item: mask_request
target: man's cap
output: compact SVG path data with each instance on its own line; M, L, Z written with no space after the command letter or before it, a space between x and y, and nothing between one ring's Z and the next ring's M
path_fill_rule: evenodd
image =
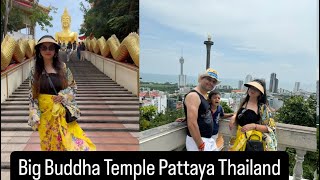
M212 79L216 79L218 85L220 82L221 82L218 77L218 72L215 70L211 68L208 68L206 71L201 74L200 73L200 78L209 77L214 78Z

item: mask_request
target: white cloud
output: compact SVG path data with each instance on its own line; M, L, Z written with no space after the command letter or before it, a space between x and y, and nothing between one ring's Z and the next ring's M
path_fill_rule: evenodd
M154 35L148 34L143 34L143 37L146 39L154 40L158 40L159 38L159 37Z
M283 63L279 64L280 68L284 68L288 70L289 69L293 70L294 66L291 64L286 63Z
M316 38L318 30L317 21L318 23L317 12L317 1L291 0L274 1L234 0L229 1L207 0L200 1L192 0L187 1L179 0L173 1L169 0L153 1L141 0L140 5L143 10L143 15L164 25L180 30L191 32L200 36L205 36L210 32L215 40L215 36L222 38L231 40L236 43L247 44L255 48L241 47L243 48L236 47L237 49L248 50L255 50L273 53L285 52L290 53L302 53L314 55L317 44Z

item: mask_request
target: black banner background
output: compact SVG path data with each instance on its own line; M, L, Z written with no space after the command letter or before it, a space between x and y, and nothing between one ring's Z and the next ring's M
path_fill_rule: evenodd
M107 171L108 171L107 164L103 159L110 159L114 160L109 165L116 164L132 164L130 165L139 164L135 167L143 166L143 158L146 166L151 164L155 167L153 175L137 175L135 180L141 180L160 177L166 180L179 178L200 179L200 175L187 175L192 168L190 168L190 164L199 164L202 166L206 164L214 164L214 175L207 175L207 171L205 171L202 180L211 179L217 177L222 177L230 178L226 176L236 177L238 179L256 179L263 176L284 180L289 178L289 167L288 156L286 152L203 152L185 152L187 151L158 152L154 151L150 152L143 151L139 152L105 152L101 151L91 152L46 152L16 151L11 154L10 168L12 180L25 179L37 179L36 172L39 170L39 165L41 169L40 180L44 179L71 178L78 177L81 175L45 175L45 159L51 159L56 164L58 164L59 169L55 172L60 172L60 164L70 164L70 160L72 159L73 164L79 164L79 159L81 159L81 164L85 159L85 163L90 165L98 164L100 168L100 175L88 175L88 167L87 165L85 176L81 173L83 177L88 178L93 177L95 180L100 179L124 179L133 180L135 179L133 174L113 175L110 170L108 176ZM234 165L242 164L246 165L251 164L245 160L251 160L255 164L270 164L271 166L278 163L278 159L280 162L280 171L279 175L263 175L257 176L251 175L228 175L226 169L228 164L224 162L225 174L221 176L221 163L217 159L228 159ZM181 175L178 175L178 166L170 165L170 167L175 167L176 173L177 175L168 175L169 168L163 169L161 177L159 174L160 159L164 159L162 162L168 161L168 164L177 164L179 160L184 165L186 160L189 165L186 172L183 165L181 165ZM19 160L24 159L28 162L27 166L19 167ZM24 171L30 169L26 175L19 175L19 168ZM32 170L33 168L33 174L29 174ZM192 172L196 172L194 168ZM145 174L147 172L145 167Z

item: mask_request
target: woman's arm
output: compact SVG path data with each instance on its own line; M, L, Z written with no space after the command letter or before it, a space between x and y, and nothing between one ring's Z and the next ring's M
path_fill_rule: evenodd
M232 130L236 124L235 120L236 118L236 114L236 113L232 115L234 116L231 116L229 124L229 129Z
M257 125L258 130L261 130L259 131L264 132L275 133L276 127L275 121L274 120L271 115L271 113L268 107L264 104L263 106L262 104L260 111L261 121L261 125Z
M183 122L187 119L185 117L181 117L179 118L178 118L174 121L179 122Z
M235 114L233 113L224 113L223 119L224 118L229 118L233 116Z
M62 96L63 98L63 99L62 103L64 104L68 102L68 101L72 101L75 100L76 95L77 91L77 86L75 81L73 77L73 75L69 68L68 69L65 65L64 69L65 67L66 78L68 83L68 87L60 91L59 91L58 95Z
M59 91L58 95L62 96L63 97L62 104L67 107L70 112L72 116L79 118L80 116L80 110L78 107L75 99L77 91L77 86L72 74L72 73L69 68L68 69L64 63L64 67L66 75L66 76L68 83L68 87L60 91Z

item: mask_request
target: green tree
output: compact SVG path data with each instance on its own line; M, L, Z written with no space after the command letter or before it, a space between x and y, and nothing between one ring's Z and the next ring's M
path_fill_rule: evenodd
M85 7L83 3L79 3L84 14L84 23L80 30L80 34L85 33L86 36L88 36L92 33L97 38L103 36L107 39L114 33L119 39L121 41L131 32L137 32L139 27L139 0L116 0L118 1L110 0L85 0L93 5L91 8Z
M150 124L151 124L150 122L155 116L157 112L157 107L155 106L144 106L139 108L140 110L140 121L139 119L140 127L140 131L143 131L150 128Z
M140 107L140 117L141 117L149 121L151 121L155 116L157 112L157 107L152 105L148 106L146 106Z
M157 110L155 106L145 106L140 108L140 131L142 131L160 126L173 122L178 118L184 116L184 112L183 109L175 110L177 109L172 110L170 109L166 109L165 113L161 113L157 114L156 111Z
M167 83L161 83L141 82L140 85L140 87L144 87L149 88L152 90L156 89L157 90L169 93L170 94L174 93L175 91L179 89L177 83L173 84Z
M304 126L315 127L316 119L316 100L314 96L310 96L306 101L302 96L292 96L292 97L285 99L283 106L279 109L277 114L276 114L275 118L278 122L282 122L288 124L292 124ZM304 158L303 169L303 177L307 179L313 179L313 174L318 166L319 148L318 146L317 152L307 152ZM288 153L289 157L289 171L291 175L293 172L293 168L295 164L295 149L291 148L287 148L286 152ZM319 140L319 135L317 135L317 142Z
M220 103L224 111L224 113L233 113L234 111L230 108L232 107L228 106L228 104L226 102L222 101Z
M141 118L141 116L139 122L140 126L139 127L140 131L143 131L149 128L150 126L150 121L149 121L144 118Z
M43 11L38 5L38 3L34 3L32 7L31 14L29 17L31 22L31 34L35 35L34 34L34 28L37 23L40 26L41 30L48 32L47 26L48 27L53 27L53 25L51 23L51 22L53 19L53 17L48 14L51 12L55 13L57 12L57 8L51 5L48 7L49 11L48 13Z
M21 25L23 21L22 20L22 11L19 9L12 6L12 1L10 0L1 0L1 42L2 40L2 39L7 32L12 32L13 30L17 31ZM8 7L8 15L7 17L6 8L6 4ZM7 4L8 2L8 6Z
M177 118L182 117L184 116L184 112L183 109L175 110L177 109L172 110L170 109L166 109L166 114L160 113L150 122L150 124L149 128L153 128L164 125L170 123L174 122Z
M306 101L302 96L293 96L285 100L283 105L278 111L276 118L278 122L282 122L288 124L302 125L303 126L315 127L316 123L316 100L314 96L310 96Z
M30 16L28 16L31 22L31 34L34 35L34 27L37 23L40 27L42 31L43 30L48 31L47 27L52 27L52 26L51 22L53 18L49 14L52 10L55 14L57 8L50 6L48 8L48 13L43 11L38 5L37 1L35 1L35 2L30 10ZM23 28L25 28L25 26L23 23L23 18L24 13L19 9L14 6L11 7L9 4L9 9L10 9L8 17L7 30L7 32L17 31ZM1 0L1 35L6 35L4 34L5 24L5 14L6 0Z

